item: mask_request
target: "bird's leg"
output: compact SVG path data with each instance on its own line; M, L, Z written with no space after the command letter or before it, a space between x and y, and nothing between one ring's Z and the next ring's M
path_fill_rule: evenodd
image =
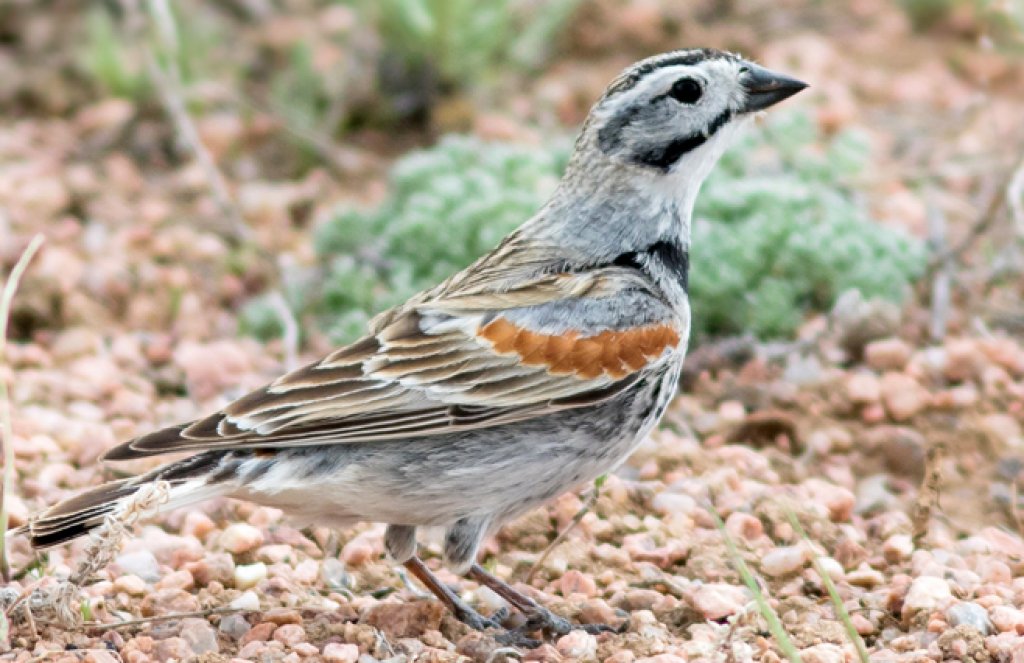
M440 600L455 617L475 630L483 631L489 628L501 629L503 627L496 620L482 616L466 603L456 594L439 580L425 565L418 557L414 556L404 562L403 566Z
M478 564L473 564L467 575L480 584L487 587L507 601L528 619L521 629L527 632L535 630L545 630L562 636L575 628L594 634L605 632L618 632L619 628L604 624L583 624L575 625L568 620L555 614L532 599L491 574Z

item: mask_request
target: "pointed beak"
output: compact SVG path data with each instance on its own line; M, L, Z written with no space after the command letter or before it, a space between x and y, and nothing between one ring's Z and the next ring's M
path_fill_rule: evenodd
M748 62L745 66L746 70L741 77L741 82L747 93L747 100L740 112L754 112L762 110L782 101L808 87L807 83Z

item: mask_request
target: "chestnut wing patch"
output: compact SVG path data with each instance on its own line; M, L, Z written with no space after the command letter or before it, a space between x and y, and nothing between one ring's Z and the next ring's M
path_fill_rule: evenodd
M623 330L606 330L588 337L574 330L559 334L545 334L517 326L503 317L498 317L480 328L478 337L490 343L495 352L502 355L518 355L520 362L527 366L545 367L548 373L556 375L574 375L583 379L594 379L604 375L616 381L641 369L661 356L666 349L677 347L681 338L678 330L670 324L656 324Z

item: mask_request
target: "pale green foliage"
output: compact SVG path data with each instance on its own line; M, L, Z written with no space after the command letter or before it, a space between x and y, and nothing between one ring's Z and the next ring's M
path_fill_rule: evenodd
M905 293L908 283L924 268L924 245L901 232L875 225L848 183L866 168L867 144L852 131L823 142L811 120L801 113L776 116L768 126L751 132L727 153L704 186L694 215L691 283L696 334L725 334L749 331L760 337L778 337L792 334L808 310L826 310L843 290L858 289L866 297L878 296L898 301Z
M451 136L430 150L414 152L398 162L390 175L390 196L378 209L368 212L352 210L341 213L321 230L316 241L317 250L330 263L320 306L342 338L349 338L364 325L368 314L401 302L421 289L439 282L496 245L505 234L533 214L539 205L553 190L565 165L566 148L553 151L519 146L487 143L468 137Z
M273 105L291 125L307 129L315 128L326 104L322 92L322 78L313 67L311 50L308 45L299 43L289 53L290 66L278 74L271 82L270 92Z
M790 336L809 310L827 310L842 291L857 287L864 295L900 299L924 263L923 245L901 232L874 224L852 188L847 185L865 166L865 144L850 133L825 141L817 132L812 121L802 115L784 115L755 130L728 153L704 187L695 212L691 277L694 335L753 333L763 338ZM496 245L501 237L530 217L551 193L568 158L568 142L542 148L487 143L469 137L448 137L435 147L407 155L392 168L388 198L375 210L346 210L322 227L315 244L323 262L324 276L288 286L288 298L302 313L313 313L337 340L353 340L371 315L437 283ZM258 309L246 317L252 328L260 327Z
M111 16L103 7L97 5L88 12L85 24L85 35L82 62L86 70L93 79L109 93L115 96L139 100L149 92L149 82L139 58L132 57L119 34Z
M471 86L484 78L495 64L512 64L528 68L538 65L548 53L555 37L581 0L490 0L483 2L472 0L360 0L363 7L373 12L386 45L415 65L427 64L436 70L446 85Z
M900 0L900 5L908 16L916 29L925 30L950 19L954 13L959 14L961 23L965 17L970 19L977 31L982 32L998 46L1019 51L1024 48L1024 3L1019 0Z
M207 7L190 5L184 8L170 3L163 5L167 11L150 13L149 8L156 6L145 2L146 29L139 37L144 40L159 65L166 71L175 70L185 85L207 78L231 63L214 52L224 44L223 28L216 13ZM86 73L109 94L137 101L148 99L154 91L146 68L143 53L108 11L100 4L89 10L86 18L81 61Z

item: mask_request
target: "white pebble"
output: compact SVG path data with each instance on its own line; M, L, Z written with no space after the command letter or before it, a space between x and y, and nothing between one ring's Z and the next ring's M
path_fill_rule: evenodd
M220 537L220 544L225 550L234 554L238 554L250 551L262 545L264 537L260 530L252 526L245 523L235 523L226 527Z
M356 645L349 643L340 644L338 643L328 643L323 650L323 659L329 663L355 663L359 658L359 649Z
M861 566L847 574L846 581L852 585L869 589L882 585L884 581L884 577L882 573L862 563Z
M891 563L897 563L904 560L909 559L914 552L914 546L911 536L904 534L894 534L887 539L883 544L882 552L885 559Z
M267 567L263 562L258 562L253 564L236 566L234 573L234 579L236 588L241 589L247 589L253 587L266 578L268 574Z
M669 492L660 492L654 496L651 504L653 509L657 512L663 515L668 515L673 513L682 514L692 513L697 507L696 501L688 495Z
M943 608L953 601L952 595L947 581L942 578L931 576L921 576L914 579L905 597L903 611L906 617L922 611L932 611Z
M832 557L819 557L817 561L819 565L826 575L832 580L836 582L839 582L845 579L845 572L841 564Z
M800 660L806 663L843 663L847 660L842 649L837 645L829 643L821 643L800 651Z
M241 611L256 611L260 609L260 601L258 596L254 591L247 590L230 602L229 607Z
M487 609L488 612L492 612L508 606L507 602L491 589L482 585L475 591L475 595L480 605Z
M556 644L556 650L563 656L576 659L589 658L595 658L597 650L597 642L596 637L581 630L574 630L559 639Z
M978 630L984 636L989 635L993 629L993 625L989 618L988 613L984 608L976 603L970 602L961 602L952 606L947 610L946 617L950 625L954 627L964 624L971 626Z
M118 576L113 582L113 590L123 592L133 596L140 596L146 593L147 583L136 575L129 574Z
M807 552L805 547L800 545L775 548L764 555L761 561L761 568L764 573L771 576L781 576L791 574L802 568L807 559Z
M118 555L115 560L116 568L123 574L129 574L137 576L147 582L157 582L161 577L159 564L153 553L147 550L141 550L133 552L129 552Z

